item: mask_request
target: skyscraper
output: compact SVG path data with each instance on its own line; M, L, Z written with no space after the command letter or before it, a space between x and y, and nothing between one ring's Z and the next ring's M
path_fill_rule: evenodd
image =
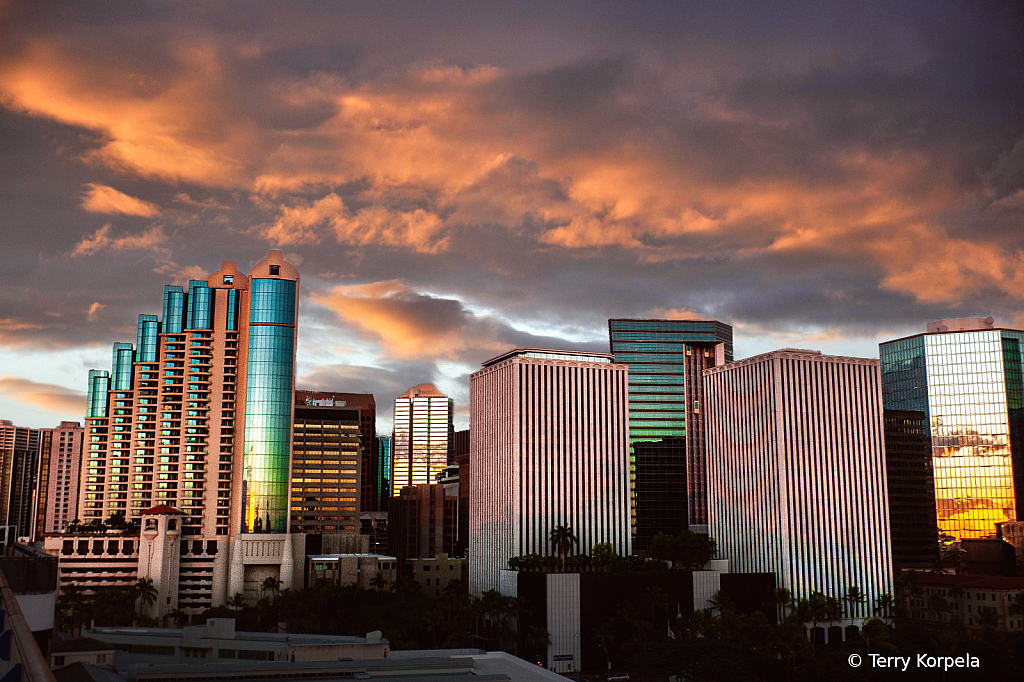
M40 443L40 430L16 426L8 420L0 420L0 525L16 526L17 536L31 536L33 532L35 489Z
M419 384L395 400L391 487L391 497L400 496L402 487L434 483L437 475L447 466L452 446L453 428L453 401L430 384Z
M57 533L66 531L69 524L77 518L80 469L83 449L84 429L79 422L62 421L58 428L42 430L42 439L40 444L39 477L37 484L35 535L37 539L44 533Z
M292 530L311 532L359 532L359 494L361 479L362 441L360 432L361 408L333 394L318 392L296 391L292 473Z
M631 472L634 515L639 497L660 497L643 508L674 509L678 498L686 498L685 518L665 518L665 531L685 523L698 532L707 532L707 476L700 410L702 385L700 372L709 367L721 365L733 360L732 327L721 322L706 320L609 319L610 349L616 363L629 364L630 446L633 466ZM636 482L636 443L684 437L685 477L674 477L685 489L673 490L666 487L663 480L655 488L646 488ZM654 517L646 519L633 518L635 534L639 525L657 529L662 518Z
M376 450L374 458L374 498L373 511L388 511L388 499L391 495L392 455L392 448L393 438L389 436L377 436L376 441Z
M1024 493L1024 331L995 327L992 317L945 320L929 323L924 333L879 344L885 409L923 412L925 431L930 441L935 494L935 513L940 534L945 540L994 537L997 523L1017 520Z
M883 413L889 507L893 560L897 567L914 564L932 564L939 559L935 504L935 492L930 439L927 435L925 413L918 411L885 409Z
M182 539L196 537L180 560L190 567L189 579L198 581L190 591L193 604L223 603L229 594L244 593L251 600L259 593L254 581L274 570L285 585L292 585L294 545L302 539L288 534L299 271L283 259L282 252L273 250L246 275L230 260L205 280L190 280L188 287L165 285L161 318L151 314L139 315L136 344L115 343L111 371L90 370L87 400L87 450L84 454L78 515L84 523L122 513L128 521L138 521L152 508L168 510Z
M289 502L288 478L291 448L298 271L275 250L245 276L231 260L206 280L190 280L188 287L164 286L163 319L150 314L140 314L135 348L129 343L115 343L111 372L90 370L87 421L89 445L79 508L83 522L121 512L128 520L139 519L143 510L159 503L179 508L184 512L182 534L203 536L286 532Z
M556 526L569 525L579 541L579 551L589 551L594 544L608 542L621 554L630 554L627 366L613 363L611 354L517 348L485 362L483 369L471 375L471 465L469 473L469 530L470 590L474 595L498 587L499 573L513 556L533 553L553 555L549 535Z
M877 360L829 356L813 351L787 349L704 370L709 477L709 517L711 534L718 543L719 556L729 560L732 572L775 572L778 586L789 589L796 598L808 598L814 590L839 599L854 585L866 595L866 602L850 606L851 619L871 617L876 598L892 591L892 563L890 546L879 365Z

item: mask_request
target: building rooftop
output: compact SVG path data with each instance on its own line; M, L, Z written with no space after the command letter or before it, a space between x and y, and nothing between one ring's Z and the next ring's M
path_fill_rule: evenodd
M299 406L358 407L375 411L375 401L372 394L366 394L322 391L295 390L295 404ZM334 405L314 405L313 401L330 402Z
M386 555L367 553L336 553L332 554L308 555L311 560L325 560L354 557L359 558L375 558L384 560L397 561L397 558L392 556Z
M448 397L437 389L433 384L421 384L411 388L399 398L429 398L433 397L446 398Z
M65 653L99 651L112 651L116 648L111 644L94 639L82 637L80 638L72 639L56 645L52 648L51 653Z
M234 682L282 679L294 680L313 679L322 682L371 678L380 682L408 682L418 680L433 682L459 682L469 678L483 682L564 682L565 678L550 671L504 652L470 650L426 650L390 652L387 659L340 661L322 661L302 663L255 661L228 661L164 664L143 664L119 666L117 672L90 665L79 666L75 674L59 674L73 666L58 671L58 682L211 682L219 680Z
M614 363L614 356L609 353L602 353L586 351L530 348L519 348L509 350L482 363L482 367L489 367L514 357L524 356L533 358L582 362Z
M163 504L161 504L142 511L140 515L185 515L185 513L173 507Z
M921 584L929 585L969 587L979 589L1002 590L1019 590L1024 591L1024 577L1007 577L976 575L958 575L936 574L917 572L918 580Z
M226 628L204 625L190 626L186 628L116 627L97 627L83 631L89 634L109 637L113 636L150 637L165 639L184 638L187 629L198 635L198 639L214 639L240 641L286 643L291 646L373 642L386 642L384 638L376 638L323 634L273 633L238 631L233 630L233 618L229 619L212 619L232 621L231 627Z

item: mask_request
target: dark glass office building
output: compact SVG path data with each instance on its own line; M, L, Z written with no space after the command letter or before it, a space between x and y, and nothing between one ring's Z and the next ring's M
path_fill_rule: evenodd
M636 495L635 506L635 518L636 536L634 543L635 549L646 549L654 537L660 532L675 535L688 528L687 497L680 492L686 490L686 460L685 437L671 437L653 441L638 441L632 445L635 474L635 489L641 492Z
M1019 505L1024 499L1024 366L1022 362L1023 330L995 328L993 318L969 318L929 323L924 333L880 344L884 408L924 412L925 429L930 441L935 493L935 512L940 539L947 541L995 536L997 524L1019 520Z
M732 327L719 321L700 320L609 319L610 349L615 362L629 364L629 434L631 449L631 472L634 534L639 538L638 499L644 496L686 497L687 502L687 522L694 531L707 532L707 481L706 458L700 413L703 370L733 361ZM684 438L685 487L670 493L661 487L646 491L636 477L636 443L657 441L668 438Z
M883 416L890 526L893 559L894 565L933 564L938 558L937 530L935 510L935 489L932 468L932 456L930 439L926 432L925 412L906 410L884 410Z

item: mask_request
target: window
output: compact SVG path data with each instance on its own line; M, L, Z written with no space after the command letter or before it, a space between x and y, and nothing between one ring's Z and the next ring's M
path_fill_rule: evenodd
M280 276L280 265L269 265L269 274L272 276Z
M228 285L232 285L233 283L233 275L224 275L223 278L223 284Z

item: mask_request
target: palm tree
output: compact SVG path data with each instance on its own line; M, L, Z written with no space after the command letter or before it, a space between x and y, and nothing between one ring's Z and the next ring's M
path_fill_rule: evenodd
M555 550L562 559L562 570L565 571L565 556L572 551L573 547L578 545L578 540L573 531L569 525L562 524L554 527L551 531L549 536L549 540Z
M786 609L791 606L793 600L791 591L784 587L776 588L775 595L775 601L777 608L779 623L787 616Z
M847 590L843 597L849 608L849 616L853 618L858 605L866 603L867 599L863 591L857 585L851 585Z
M82 612L88 604L88 600L85 595L80 585L72 583L62 587L60 596L57 604L58 608L58 612L65 625L69 626L70 633L74 634L75 624Z
M272 576L268 576L264 581L261 586L261 598L262 598L264 591L271 590L275 592L277 591L281 583L277 579Z
M167 613L167 616L173 619L175 626L180 628L188 625L189 623L190 614L184 611L179 608L175 608Z
M156 602L158 595L158 591L150 577L139 578L134 587L139 601L139 611L140 619L144 615L142 612L146 606L152 606Z
M886 617L891 617L893 609L895 605L895 601L892 595L888 593L882 593L877 597L875 611Z
M227 606L237 611L239 611L243 608L245 599L242 593L235 592L232 596L227 602Z

